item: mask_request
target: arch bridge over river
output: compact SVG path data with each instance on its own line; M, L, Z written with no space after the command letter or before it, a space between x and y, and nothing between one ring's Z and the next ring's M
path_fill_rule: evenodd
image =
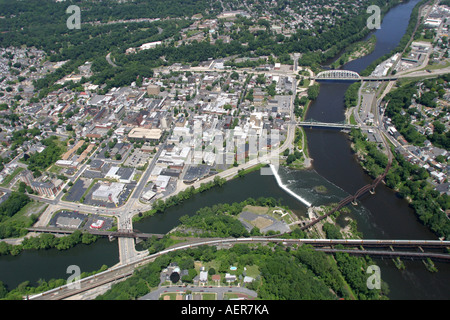
M398 76L380 76L382 77L373 76L365 77L361 76L356 72L348 70L327 70L319 73L314 77L312 78L316 81L356 81L354 82L361 81L393 81L398 79Z

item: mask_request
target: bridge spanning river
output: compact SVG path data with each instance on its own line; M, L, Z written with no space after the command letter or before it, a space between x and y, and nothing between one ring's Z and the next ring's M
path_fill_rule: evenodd
M379 77L375 76L362 77L356 72L348 70L326 70L328 71L323 71L317 74L316 76L312 78L316 81L393 81L398 80L399 76L383 76Z
M307 121L303 121L297 122L297 125L303 127L316 128L314 127L321 128L328 128L345 129L349 130L355 128L361 128L360 126L351 124L341 123L330 123L320 122L313 120L305 120ZM371 127L366 127L369 128Z

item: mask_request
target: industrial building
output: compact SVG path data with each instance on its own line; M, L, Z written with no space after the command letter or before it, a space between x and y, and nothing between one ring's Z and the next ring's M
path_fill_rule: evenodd
M113 179L117 180L121 183L131 183L135 174L136 170L133 168L129 168L112 166L105 176L105 178L109 179Z

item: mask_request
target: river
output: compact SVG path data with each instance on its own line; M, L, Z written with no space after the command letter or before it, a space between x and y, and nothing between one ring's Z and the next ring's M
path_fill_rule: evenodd
M282 181L291 190L314 205L328 204L332 202L337 202L372 180L361 168L352 153L347 135L333 130L306 130L310 156L314 159L313 163L314 169L298 171L281 168L279 172ZM82 272L89 272L98 269L104 264L111 266L118 262L118 254L117 241L110 242L104 238L96 243L88 246L78 246L67 251L48 250L44 251L27 251L17 256L0 257L0 279L11 288L26 280L36 284L37 279L67 278L66 270L68 266L74 264L80 266ZM144 219L133 226L141 232L166 233L176 226L180 217L186 214L193 215L199 208L220 203L240 202L250 197L272 197L279 199L299 216L304 216L306 212L306 205L290 195L279 187L274 176L262 176L256 171L241 178L235 179L218 188L196 195L181 205L168 209L165 213ZM418 221L406 202L398 198L392 190L380 184L374 196L365 196L358 207L352 207L349 216L357 220L359 231L367 238L392 239L437 239L434 235ZM434 274L428 272L421 261L405 261L406 270L400 272L390 260L374 259L380 267L382 279L388 283L390 290L389 299L450 299L450 269L447 264L437 263L438 273ZM373 61L394 49L405 32L412 9L420 0L412 0L391 9L385 16L380 29L374 32L377 37L376 49L369 55L349 63L342 68L359 72L364 69ZM335 84L322 84L318 99L310 106L307 117L326 122L336 122L345 120L343 98L348 84L333 83ZM326 186L326 194L317 193L313 188L319 185Z
M365 238L388 239L434 239L438 238L419 222L414 213L405 200L398 198L392 190L380 183L375 195L366 195L361 201L363 208L352 210L351 216L357 220L359 229L363 234ZM359 165L350 147L350 143L346 134L330 130L306 130L310 156L313 160L314 170L320 175L347 192L351 194L372 181ZM381 276L390 286L390 299L450 299L450 269L448 264L436 263L439 272L435 274L428 272L421 261L405 261L406 271L399 271L390 260L375 260L381 269ZM343 65L342 69L355 71L359 73L377 59L395 49L406 30L411 12L419 0L412 0L407 3L399 5L389 11L384 18L380 29L374 32L377 39L376 48L371 54ZM345 92L349 85L341 83L322 83L318 99L310 106L306 118L326 122L338 122L345 120L343 99ZM302 174L296 172L295 177Z

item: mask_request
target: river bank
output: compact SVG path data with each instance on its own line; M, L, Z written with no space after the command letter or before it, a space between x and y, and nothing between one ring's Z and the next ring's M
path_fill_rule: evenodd
M351 213L351 217L356 219L359 231L363 234L364 238L381 239L437 239L435 235L419 221L406 201L398 196L395 192L380 183L374 195L368 195L362 198L359 205L353 209L362 209ZM362 169L351 148L347 134L329 130L313 130L305 129L308 140L310 154L314 161L314 169L322 176L348 193L353 194L361 187L372 182L372 178ZM450 289L448 283L445 279L450 275L448 265L442 264L438 265L439 272L433 274L429 273L421 262L404 261L406 267L405 271L399 271L391 261L376 260L391 289L390 299L444 299L450 297ZM424 2L417 0L413 0L399 5L391 10L384 18L381 28L374 32L378 40L375 50L367 56L349 63L344 68L361 74L363 70L382 57L389 54L399 46L400 41L406 33L414 7ZM307 116L323 122L339 122L345 120L345 109L342 103L348 84L331 83L321 83L321 92L317 100L311 105Z
M343 54L337 58L335 62L329 66L333 69L338 69L350 62L366 56L374 51L375 49L377 38L373 35L367 40L363 40L356 43L350 45L345 49Z
M443 197L446 195L440 195L434 191L434 187L428 182L428 176L425 170L417 166L413 166L400 155L394 151L394 146L390 145L391 151L394 154L392 168L384 180L385 185L393 191L399 197L405 200L411 208L413 208L415 214L421 222L441 239L449 238L449 233L446 226L448 221L443 213L447 210L446 201ZM381 174L386 166L387 162L387 158L379 148L377 144L368 142L361 133L353 130L350 135L352 142L351 147L358 159L359 163L370 177L375 178ZM403 37L401 42L405 43L405 47L399 46L390 53L399 52L404 52L410 44L414 38L420 22L417 17L412 16L408 26L410 30L415 26L414 30ZM389 83L389 85L381 85L377 93L373 96L374 102L379 101L391 92L395 87L394 93L402 88L398 80ZM422 10L416 8L424 2L422 1L413 9L413 16L416 11L419 16ZM386 140L387 133L380 129L374 128ZM361 101L362 97L360 89L357 100ZM411 182L410 179L404 180L404 177L414 177ZM347 120L349 114L353 115L353 111L346 113ZM372 112L378 113L377 105L375 105L376 110ZM432 203L439 203L438 208ZM392 100L388 107L392 107ZM345 94L349 93L351 86ZM411 39L406 39L408 34ZM405 170L409 173L404 175ZM359 108L359 102L356 107ZM426 210L426 214L422 211Z

